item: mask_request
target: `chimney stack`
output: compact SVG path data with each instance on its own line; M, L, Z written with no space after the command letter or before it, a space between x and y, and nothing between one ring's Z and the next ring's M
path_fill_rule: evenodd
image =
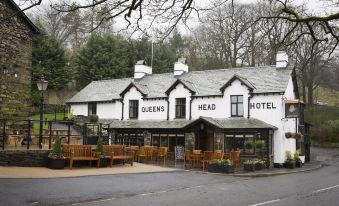
M148 74L152 74L152 68L148 66L147 65L145 60L140 60L136 62L134 74L134 79L141 79Z
M179 58L177 62L174 63L174 74L175 76L179 76L187 72L188 72L188 66L186 60L186 58Z
M282 69L287 67L288 65L288 56L286 52L287 51L278 51L276 55L276 68L278 69Z

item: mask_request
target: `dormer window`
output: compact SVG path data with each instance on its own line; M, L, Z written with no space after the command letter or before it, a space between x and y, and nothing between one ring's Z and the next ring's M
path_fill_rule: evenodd
M243 117L244 115L243 97L243 95L231 95L231 117Z
M95 103L88 103L88 116L92 115L96 115L97 113L97 104Z
M176 108L175 117L178 118L185 118L186 116L186 98L176 98Z
M132 119L138 119L138 109L139 103L138 105L139 101L137 100L129 100L129 118Z

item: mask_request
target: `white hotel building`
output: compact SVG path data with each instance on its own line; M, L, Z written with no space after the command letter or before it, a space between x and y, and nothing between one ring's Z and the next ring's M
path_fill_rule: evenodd
M298 89L294 70L288 65L286 52L278 52L276 65L272 66L196 71L190 71L184 61L180 60L174 64L174 73L152 74L152 68L145 65L140 60L135 66L134 77L99 81L93 81L68 101L71 112L75 115L84 115L97 114L100 120L110 124L111 143L118 143L130 145L145 145L168 146L171 152L176 145L186 145L198 149L207 150L222 149L227 152L233 149L241 149L241 157L255 157L259 152L254 150L246 151L243 144L247 140L253 141L260 139L265 140L265 147L262 152L270 165L281 165L285 159L285 151L290 150L293 154L299 146L304 154L303 138L299 140L284 137L286 132L303 132L304 125L302 105L299 101ZM291 105L298 110L284 111Z

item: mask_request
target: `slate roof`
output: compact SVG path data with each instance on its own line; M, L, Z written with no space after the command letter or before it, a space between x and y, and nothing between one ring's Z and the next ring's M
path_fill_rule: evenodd
M274 129L278 129L274 126L266 123L260 120L253 118L242 118L244 117L234 118L236 117L221 119L216 119L208 117L201 117L194 120L136 120L100 120L110 124L110 128L115 129L164 129L162 128L169 129L184 129L192 126L201 121L206 122L218 128L223 129L261 129L265 128Z
M68 101L68 103L99 101L110 101L113 99L121 99L120 93L132 82L144 91L147 91L147 98L158 97L168 97L165 93L178 78L194 91L196 96L215 95L222 95L221 87L235 75L248 83L254 87L253 93L280 92L285 92L289 79L291 75L292 69L288 68L284 69L276 69L275 66L264 66L262 67L251 67L227 69L196 71L190 71L176 78L173 73L156 74L148 75L140 80L134 80L134 78L128 78L94 81L87 86Z

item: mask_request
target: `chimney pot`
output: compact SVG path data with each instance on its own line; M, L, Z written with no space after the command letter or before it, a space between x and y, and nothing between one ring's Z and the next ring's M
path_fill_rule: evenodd
M286 68L288 65L288 56L286 52L287 51L278 51L276 55L276 68Z
M187 72L188 72L188 67L187 63L186 58L179 58L177 62L174 63L174 74L175 76L179 76Z
M138 60L136 64L134 68L135 68L134 71L134 79L141 79L148 74L152 74L152 68L148 66L147 65L146 61L144 60Z

